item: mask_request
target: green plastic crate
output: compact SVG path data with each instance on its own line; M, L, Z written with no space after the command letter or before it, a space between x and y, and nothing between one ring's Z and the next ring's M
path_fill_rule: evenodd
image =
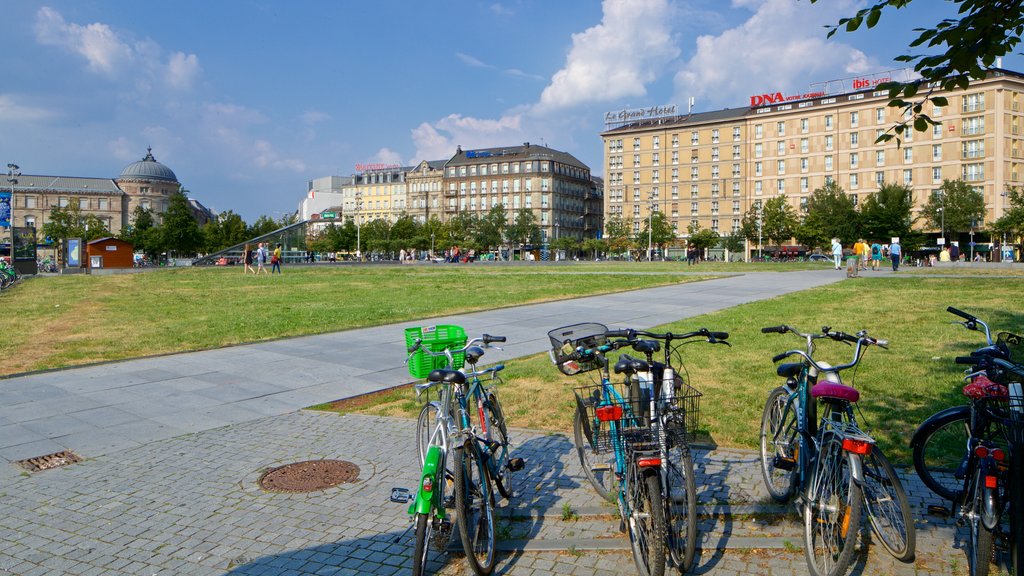
M465 347L467 339L464 329L460 326L450 325L434 325L433 326L406 328L405 333L406 348L412 346L417 338L422 339L423 348L435 352L440 352L446 349ZM409 359L408 368L411 375L417 378L426 378L432 370L447 367L447 356L430 356L421 348ZM452 369L458 369L463 367L465 360L465 354L461 352L453 355Z

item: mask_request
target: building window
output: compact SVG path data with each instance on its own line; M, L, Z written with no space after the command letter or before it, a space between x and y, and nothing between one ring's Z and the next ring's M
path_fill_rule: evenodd
M883 124L885 121L885 108L876 108L875 112L876 124Z
M698 131L692 131L691 134L691 144L696 146L699 142L699 135Z
M859 122L859 112L855 111L854 111L850 113L851 128L852 127L857 127Z
M785 191L785 184L784 186L785 180L783 179L777 179L777 192L782 195Z
M806 177L801 177L800 180L800 189L802 193L806 193L808 191L809 183L808 178Z
M698 215L698 203L696 202L691 202L691 215Z
M741 138L741 129L738 127L734 127L733 130L733 140L738 142Z
M851 173L850 178L850 185L851 189L855 189L859 187L859 178L857 173Z
M733 196L739 196L740 192L740 185L739 181L734 181L732 184L732 188Z
M858 165L859 161L859 154L855 152L850 154L850 167L855 169Z
M735 163L733 164L732 165L732 176L735 178L740 176L740 164L736 163Z
M962 143L962 158L967 159L981 158L985 156L984 144L984 140L972 140L970 141L966 141Z
M674 148L678 148L679 144L679 139L678 134L673 134L672 137L672 147Z
M24 196L24 204L25 208L36 208L36 197L32 196Z
M691 187L691 198L695 198L699 197L699 188L697 184L692 184Z
M825 138L825 151L829 151L833 149L833 136L831 135L826 135Z
M829 155L824 156L825 166L825 170L829 170L829 171L833 169L833 156Z
M762 176L763 174L763 166L762 162L758 161L759 162L755 162L754 168L755 176Z
M759 138L758 139L763 137L763 125L759 124L757 124L754 128L754 134L755 138Z
M671 189L671 198L674 200L678 200L679 196L679 190L678 186L674 185L673 185Z
M783 141L778 141L777 144L777 155L781 156L785 154L785 142Z
M785 134L785 122L777 122L777 135L780 136L784 136Z
M640 184L640 172L638 171L634 171L633 174L633 183L636 184Z
M653 136L652 148L655 149L659 149L660 147L660 136Z
M636 151L640 150L640 138L636 137L638 138L634 138L633 147L634 151Z
M732 151L732 158L737 160L741 158L741 147L738 145L734 145Z
M804 157L800 159L801 172L804 173L808 172L809 166L809 159L805 157Z
M801 198L800 199L800 211L806 213L808 210L808 201L807 197L803 197Z
M109 209L109 200L107 199L98 199L98 209L104 211Z
M885 152L881 150L876 151L876 166L885 166Z
M678 156L678 151L674 151L672 152L672 156L671 158L672 164L678 164L679 154Z
M881 186L884 182L884 173L881 171L876 171L875 174L875 179L876 185Z
M673 168L671 173L673 182L678 182L679 178L679 172L678 168Z
M25 219L25 225L26 227L35 228L35 225L36 221L34 216L26 216Z
M964 96L962 100L962 112L967 113L980 112L985 110L984 93L979 93L977 94L972 94Z
M904 185L912 185L912 173L913 173L912 169L904 169L903 172L903 181Z
M912 147L904 147L903 152L903 157L904 163L912 163L913 159Z
M970 135L983 134L985 130L984 121L984 116L977 116L979 117L964 118L962 121L962 135Z
M715 144L719 143L720 136L719 129L713 129L712 132L712 143Z
M763 147L761 143L757 143L754 147L754 154L755 158L761 158L763 155Z
M809 130L809 121L807 118L803 118L801 119L800 120L800 132L806 134Z
M66 197L59 197L58 200L58 206L61 207L67 207L69 203L69 199Z
M932 167L932 178L934 183L942 182L942 176L941 167Z
M652 153L652 165L657 166L660 164L660 154L658 153Z
M850 143L851 147L858 147L859 143L859 134L860 133L854 132L850 134Z
M719 161L719 148L715 147L713 148L712 149L712 161Z
M698 167L692 167L691 170L691 180L698 180L699 176Z
M781 175L786 173L785 172L785 161L780 159L777 163L777 173Z
M859 198L858 200L858 195L854 194L850 194L849 196L854 207L858 205Z
M833 129L833 116L831 115L826 115L825 118L825 128L829 130Z
M739 200L736 200L732 201L732 210L733 214L739 214L740 212L740 202Z
M942 158L942 145L932 145L932 151L933 161L940 161Z
M974 163L972 164L965 164L963 167L963 179L967 181L973 181L984 180L985 177L984 172L984 164L978 163Z
M755 194L757 195L761 195L763 190L762 189L762 181L759 180L754 182L754 186Z
M808 153L809 151L809 139L807 138L802 138L800 142L800 147L801 153Z

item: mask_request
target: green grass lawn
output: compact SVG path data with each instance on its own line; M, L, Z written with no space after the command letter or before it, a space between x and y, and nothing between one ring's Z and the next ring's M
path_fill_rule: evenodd
M12 289L0 293L0 309L5 310L4 338L0 339L0 375L164 353L210 348L282 337L314 334L498 307L699 280L701 276L677 274L680 265L647 267L625 263L592 270L584 264L551 266L376 266L286 267L283 275L245 276L239 268L191 268L122 275L72 275L29 278Z
M889 350L872 347L856 370L843 371L843 379L861 391L862 421L893 461L909 464L908 442L916 426L926 417L947 406L963 403L961 369L952 359L983 345L982 335L950 324L956 318L944 310L951 305L974 313L998 329L1024 333L1024 313L1020 305L1021 283L1013 279L971 279L906 276L885 278L862 278L736 307L659 327L679 332L705 327L730 333L731 347L698 343L682 349L690 383L701 391L700 424L713 442L725 446L756 448L763 404L770 390L782 384L770 359L779 352L803 346L803 341L791 335L761 334L761 327L785 323L808 333L825 325L850 333L863 329L873 336L890 340ZM573 410L572 387L589 383L590 373L571 378L560 375L544 354L508 362L501 400L511 426L570 432ZM414 417L418 408L407 388L346 408L367 413ZM853 348L833 341L820 341L815 358L837 364L849 362ZM602 321L597 317L579 321Z

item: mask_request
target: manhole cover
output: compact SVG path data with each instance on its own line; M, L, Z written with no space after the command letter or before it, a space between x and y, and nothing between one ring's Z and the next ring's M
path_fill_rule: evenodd
M31 472L36 472L81 462L82 458L73 452L68 450L52 454L20 460L15 462L18 466Z
M352 482L358 479L359 470L358 466L351 462L339 460L318 460L293 463L270 469L263 473L258 482L261 488L265 490L283 492L309 492L326 489L343 483Z

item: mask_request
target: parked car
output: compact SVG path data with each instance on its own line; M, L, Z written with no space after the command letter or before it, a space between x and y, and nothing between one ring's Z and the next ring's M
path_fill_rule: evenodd
M823 254L815 253L808 256L808 260L812 262L832 262L832 258Z

